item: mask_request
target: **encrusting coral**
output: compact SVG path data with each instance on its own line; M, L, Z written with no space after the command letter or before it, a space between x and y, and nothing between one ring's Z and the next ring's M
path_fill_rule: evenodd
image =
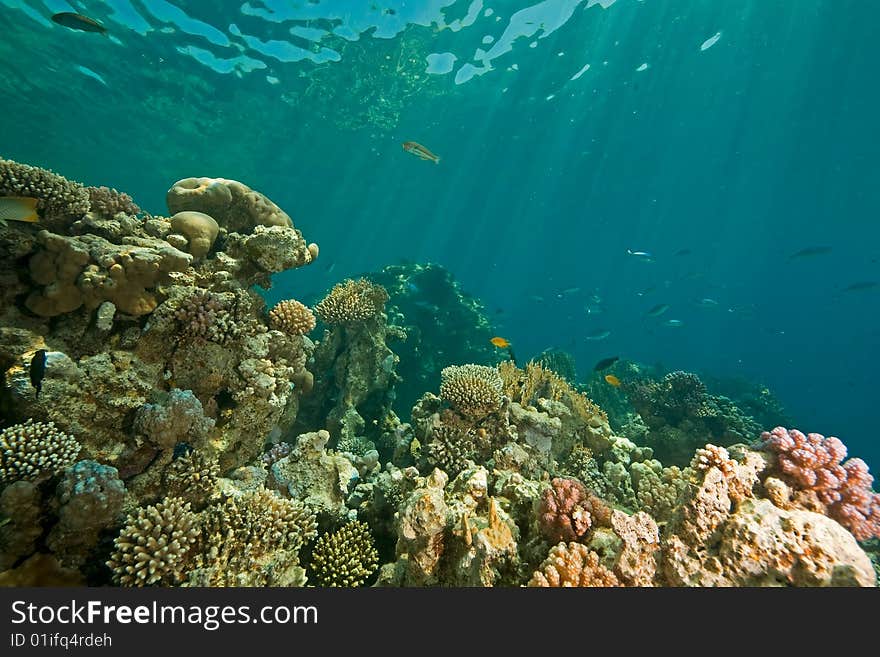
M378 555L368 525L358 520L345 525L333 533L322 535L315 544L311 559L311 568L315 575L316 584L325 587L359 587L375 572L378 565Z
M52 476L74 462L80 450L80 444L75 438L58 429L53 422L39 422L29 419L25 423L13 425L0 431L0 484L6 484L19 480L38 481Z
M200 535L200 529L197 516L190 509L190 505L179 498L170 497L157 504L138 509L128 517L122 530L114 542L115 550L106 565L113 571L114 581L123 586L175 585L184 581L186 571L191 567Z

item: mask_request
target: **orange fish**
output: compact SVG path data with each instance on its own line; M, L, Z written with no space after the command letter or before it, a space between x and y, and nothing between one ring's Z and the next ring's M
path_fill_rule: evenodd
M607 383L615 387L619 387L621 385L621 381L615 376L611 374L609 374L604 377L604 379Z
M429 160L439 164L440 157L434 154L423 146L413 141L408 141L403 143L403 149L407 152L411 153L424 160Z
M490 342L496 347L501 348L510 348L510 342L504 338L498 336L491 338Z

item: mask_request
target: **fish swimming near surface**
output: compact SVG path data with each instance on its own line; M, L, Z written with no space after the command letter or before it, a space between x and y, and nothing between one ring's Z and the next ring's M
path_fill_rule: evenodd
M657 304L646 312L647 316L655 317L663 314L669 310L670 306L667 304Z
M841 290L844 292L863 291L871 289L878 287L878 281L859 281L861 282L856 282L849 285Z
M603 340L611 335L611 331L606 329L601 329L589 334L585 336L585 339L594 341Z
M832 247L828 246L810 246L802 249L788 256L790 260L795 258L808 257L828 254L832 252Z
M648 260L653 259L653 255L651 253L644 251L634 251L627 248L627 254L635 257L642 258Z
M81 14L70 12L62 12L51 15L51 20L56 23L65 27L76 30L103 34L107 34L107 29L97 21Z
M413 141L407 141L402 144L404 151L415 155L421 159L432 161L436 164L439 164L440 158L425 147Z
M30 197L5 196L0 198L0 226L6 226L8 221L32 222L38 222L39 219L36 208L38 199Z
M615 376L610 374L604 377L604 380L609 384L615 387L619 387L621 385L621 381Z
M594 372L598 372L606 369L610 367L620 359L617 355L613 357L605 358L597 362L594 368Z
M31 385L36 390L35 398L38 398L41 391L43 380L45 376L47 357L47 352L44 348L35 352L31 359L29 369L29 373Z

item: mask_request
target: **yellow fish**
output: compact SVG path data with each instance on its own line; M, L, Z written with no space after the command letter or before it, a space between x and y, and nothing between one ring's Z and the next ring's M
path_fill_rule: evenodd
M10 221L37 222L39 219L36 209L38 199L29 197L4 196L0 198L0 226L4 226Z
M502 337L496 337L498 336L491 338L490 342L496 347L501 348L510 348L510 342L506 339Z
M621 385L621 381L615 376L611 374L609 374L604 377L604 379L607 383L615 387L619 387Z

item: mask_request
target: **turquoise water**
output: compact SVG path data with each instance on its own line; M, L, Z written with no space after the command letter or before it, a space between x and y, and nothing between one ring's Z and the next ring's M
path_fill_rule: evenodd
M441 263L487 307L500 335L512 341L521 360L552 346L572 352L583 372L608 355L716 376L744 377L770 387L802 430L835 435L877 468L876 416L880 287L845 291L851 283L880 281L877 49L874 32L880 12L871 2L665 0L419 1L171 2L151 0L77 3L0 0L4 120L0 129L0 155L49 168L86 184L116 186L154 214L165 213L164 194L173 181L192 175L240 179L282 205L306 237L322 247L319 264L280 275L267 297L316 297L340 279L406 260ZM67 30L47 20L59 11L81 11L108 26L108 36ZM400 149L406 139L422 143L442 158L439 166L418 159ZM831 247L825 254L790 258L802 248ZM661 302L671 308L656 318L644 313ZM584 339L599 329L611 331L602 341ZM651 252L650 263L627 250Z

